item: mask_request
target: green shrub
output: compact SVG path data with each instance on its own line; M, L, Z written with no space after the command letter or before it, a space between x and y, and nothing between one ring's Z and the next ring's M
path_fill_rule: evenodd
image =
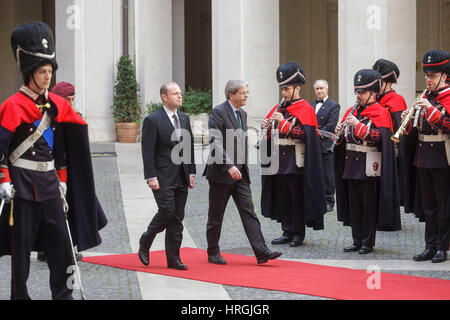
M117 124L118 123L139 123L141 120L141 111L139 97L139 85L136 79L136 73L134 65L131 59L127 56L122 56L117 64L118 71L116 81L115 80L113 103L113 116Z
M154 102L151 102L147 104L147 113L150 114L154 113L155 112L163 107L163 103L162 102L158 103Z
M185 113L196 115L204 113L210 114L212 110L212 96L211 91L203 91L195 89L189 88L183 93L183 106L178 110ZM151 102L147 104L147 109L148 115L162 108L163 104L161 103Z
M204 113L210 114L212 110L212 95L211 90L205 91L200 90L189 87L184 93L183 98L183 107L179 110L188 114L192 114L196 115Z

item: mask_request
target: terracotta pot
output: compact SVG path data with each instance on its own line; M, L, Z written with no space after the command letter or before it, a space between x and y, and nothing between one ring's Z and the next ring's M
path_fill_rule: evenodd
M116 128L117 132L118 140L121 143L137 143L137 139L140 125L136 123L116 123Z

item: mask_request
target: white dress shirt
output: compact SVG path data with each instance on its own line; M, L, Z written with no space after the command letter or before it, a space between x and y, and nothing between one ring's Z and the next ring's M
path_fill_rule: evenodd
M176 128L175 123L175 118L174 120L173 116L176 115L179 121L179 122L181 126L181 122L177 110L175 113L170 110L164 106L163 107L163 108L172 124L174 128ZM157 179L157 177L155 177L147 180L147 182L150 181ZM197 176L194 174L189 175L192 177L193 177Z
M175 128L175 121L173 117L175 115L176 115L180 122L179 116L177 110L175 113L170 110L164 106L163 107L163 108L168 116L174 128ZM180 124L181 126L181 121Z
M323 105L328 99L328 96L322 100L324 100L324 103L318 103L317 102L316 109L316 114L318 113Z

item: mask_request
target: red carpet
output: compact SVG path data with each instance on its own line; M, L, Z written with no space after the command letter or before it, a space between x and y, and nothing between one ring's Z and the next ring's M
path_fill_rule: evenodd
M383 273L379 276L381 288L372 290L368 289L367 283L374 284L373 278L374 274L361 270L323 266L289 261L275 260L263 265L257 265L254 257L241 256L229 254L222 254L229 264L225 266L212 265L207 263L207 252L198 249L184 248L181 253L183 263L189 266L189 271L180 271L167 269L164 251L150 252L150 266L146 267L141 264L136 254L84 258L83 262L136 271L182 278L231 286L245 287L294 293L343 300L450 300L450 280L444 280Z

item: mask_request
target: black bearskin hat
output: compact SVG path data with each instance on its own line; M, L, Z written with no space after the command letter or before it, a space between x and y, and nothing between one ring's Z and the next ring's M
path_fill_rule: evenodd
M43 65L50 63L53 67L53 73L58 69L53 34L49 26L42 22L34 22L32 23L24 24L17 27L12 34L11 39L11 45L13 53L21 71L25 84L28 84L30 76L35 72L35 70Z
M373 69L379 72L385 82L396 83L397 83L400 76L400 71L398 67L394 62L384 59L378 59L373 67Z
M450 57L449 53L443 50L431 50L424 55L423 62L423 73L435 73L439 72L446 73L450 73Z
M381 74L377 71L372 69L364 69L357 72L354 79L354 84L355 92L375 91L378 95L381 90L382 86L382 78Z
M277 80L281 88L297 84L302 85L306 83L306 76L304 70L296 63L286 63L278 68L277 73Z

